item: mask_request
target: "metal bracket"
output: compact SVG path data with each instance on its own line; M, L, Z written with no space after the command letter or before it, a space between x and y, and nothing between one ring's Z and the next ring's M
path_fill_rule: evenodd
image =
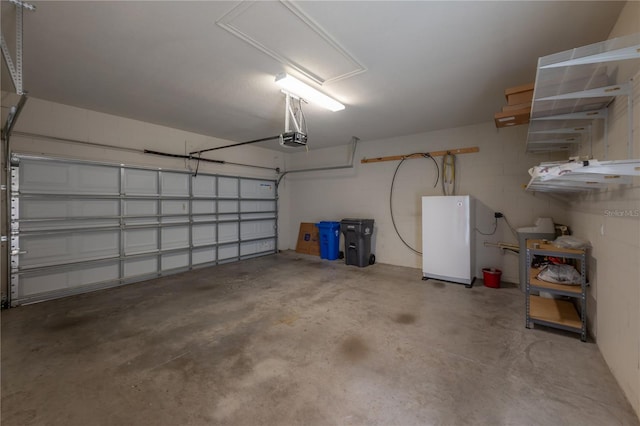
M11 169L11 192L14 193L18 193L19 191L19 170L17 167L13 166Z
M13 302L19 298L19 275L17 274L11 274L11 296L10 298L11 302L11 306L16 306Z
M9 2L15 4L15 5L31 11L35 11L36 10L36 6L20 0L8 0Z
M19 269L19 256L20 252L19 245L19 236L11 236L11 242L10 253L11 261L10 265L13 273Z
M12 81L16 89L16 93L22 95L22 75L21 62L19 70L14 65L11 55L3 34L0 34L0 44L2 51L3 56L7 65Z
M299 123L291 106L291 98L298 99L298 98L285 91L282 92L285 94L285 126L284 133L293 131L290 127L290 124L292 121L296 132L301 132L301 128Z
M536 101L558 100L571 99L577 99L594 98L614 96L627 95L631 92L631 87L629 83L624 83L617 85L602 87L575 92L552 96L536 99Z
M23 8L35 12L35 6L20 0L8 0L15 5L16 17L16 35L15 39L16 51L16 56L15 65L11 57L11 53L5 39L3 34L0 34L0 44L2 52L4 58L17 94L22 95L24 94L23 87L23 76L22 69L23 57L22 53L23 43Z
M574 113L562 114L550 116L545 116L533 118L530 121L560 120L587 120L602 119L606 119L608 115L608 108L604 108L600 110L586 111Z

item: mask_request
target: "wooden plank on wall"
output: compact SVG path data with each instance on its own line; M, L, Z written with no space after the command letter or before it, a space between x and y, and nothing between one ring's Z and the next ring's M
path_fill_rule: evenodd
M459 154L474 153L479 152L479 147L471 147L467 148L462 148L440 151L427 152L423 153L419 153L407 155L399 155L383 157L371 158L363 158L360 163L371 163L389 161L399 161L404 159L415 158L422 158L427 154L433 157L442 156L449 154Z

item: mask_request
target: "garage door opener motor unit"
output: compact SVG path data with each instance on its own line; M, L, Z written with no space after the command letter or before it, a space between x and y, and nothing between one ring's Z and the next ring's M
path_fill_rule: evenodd
M307 135L303 133L299 132L286 132L280 135L280 145L289 147L293 147L306 146L307 142Z

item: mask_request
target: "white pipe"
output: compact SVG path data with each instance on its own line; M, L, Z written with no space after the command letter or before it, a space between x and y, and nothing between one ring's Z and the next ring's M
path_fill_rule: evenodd
M290 132L290 117L289 113L291 108L290 105L290 96L289 94L285 94L285 127L284 132Z
M508 243L499 242L497 243L484 242L484 246L487 247L496 247L505 250L512 250L520 252L519 251L519 246L514 244Z

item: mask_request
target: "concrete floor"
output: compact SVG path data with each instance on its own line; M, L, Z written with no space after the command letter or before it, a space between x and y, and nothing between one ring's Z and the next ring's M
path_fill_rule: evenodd
M155 425L252 424L495 425L640 425L594 343L581 343L577 335L524 327L524 297L517 288L489 289L479 283L473 288L433 281L422 282L420 270L377 264L364 269L290 252L216 267L110 290L2 311L2 425Z

